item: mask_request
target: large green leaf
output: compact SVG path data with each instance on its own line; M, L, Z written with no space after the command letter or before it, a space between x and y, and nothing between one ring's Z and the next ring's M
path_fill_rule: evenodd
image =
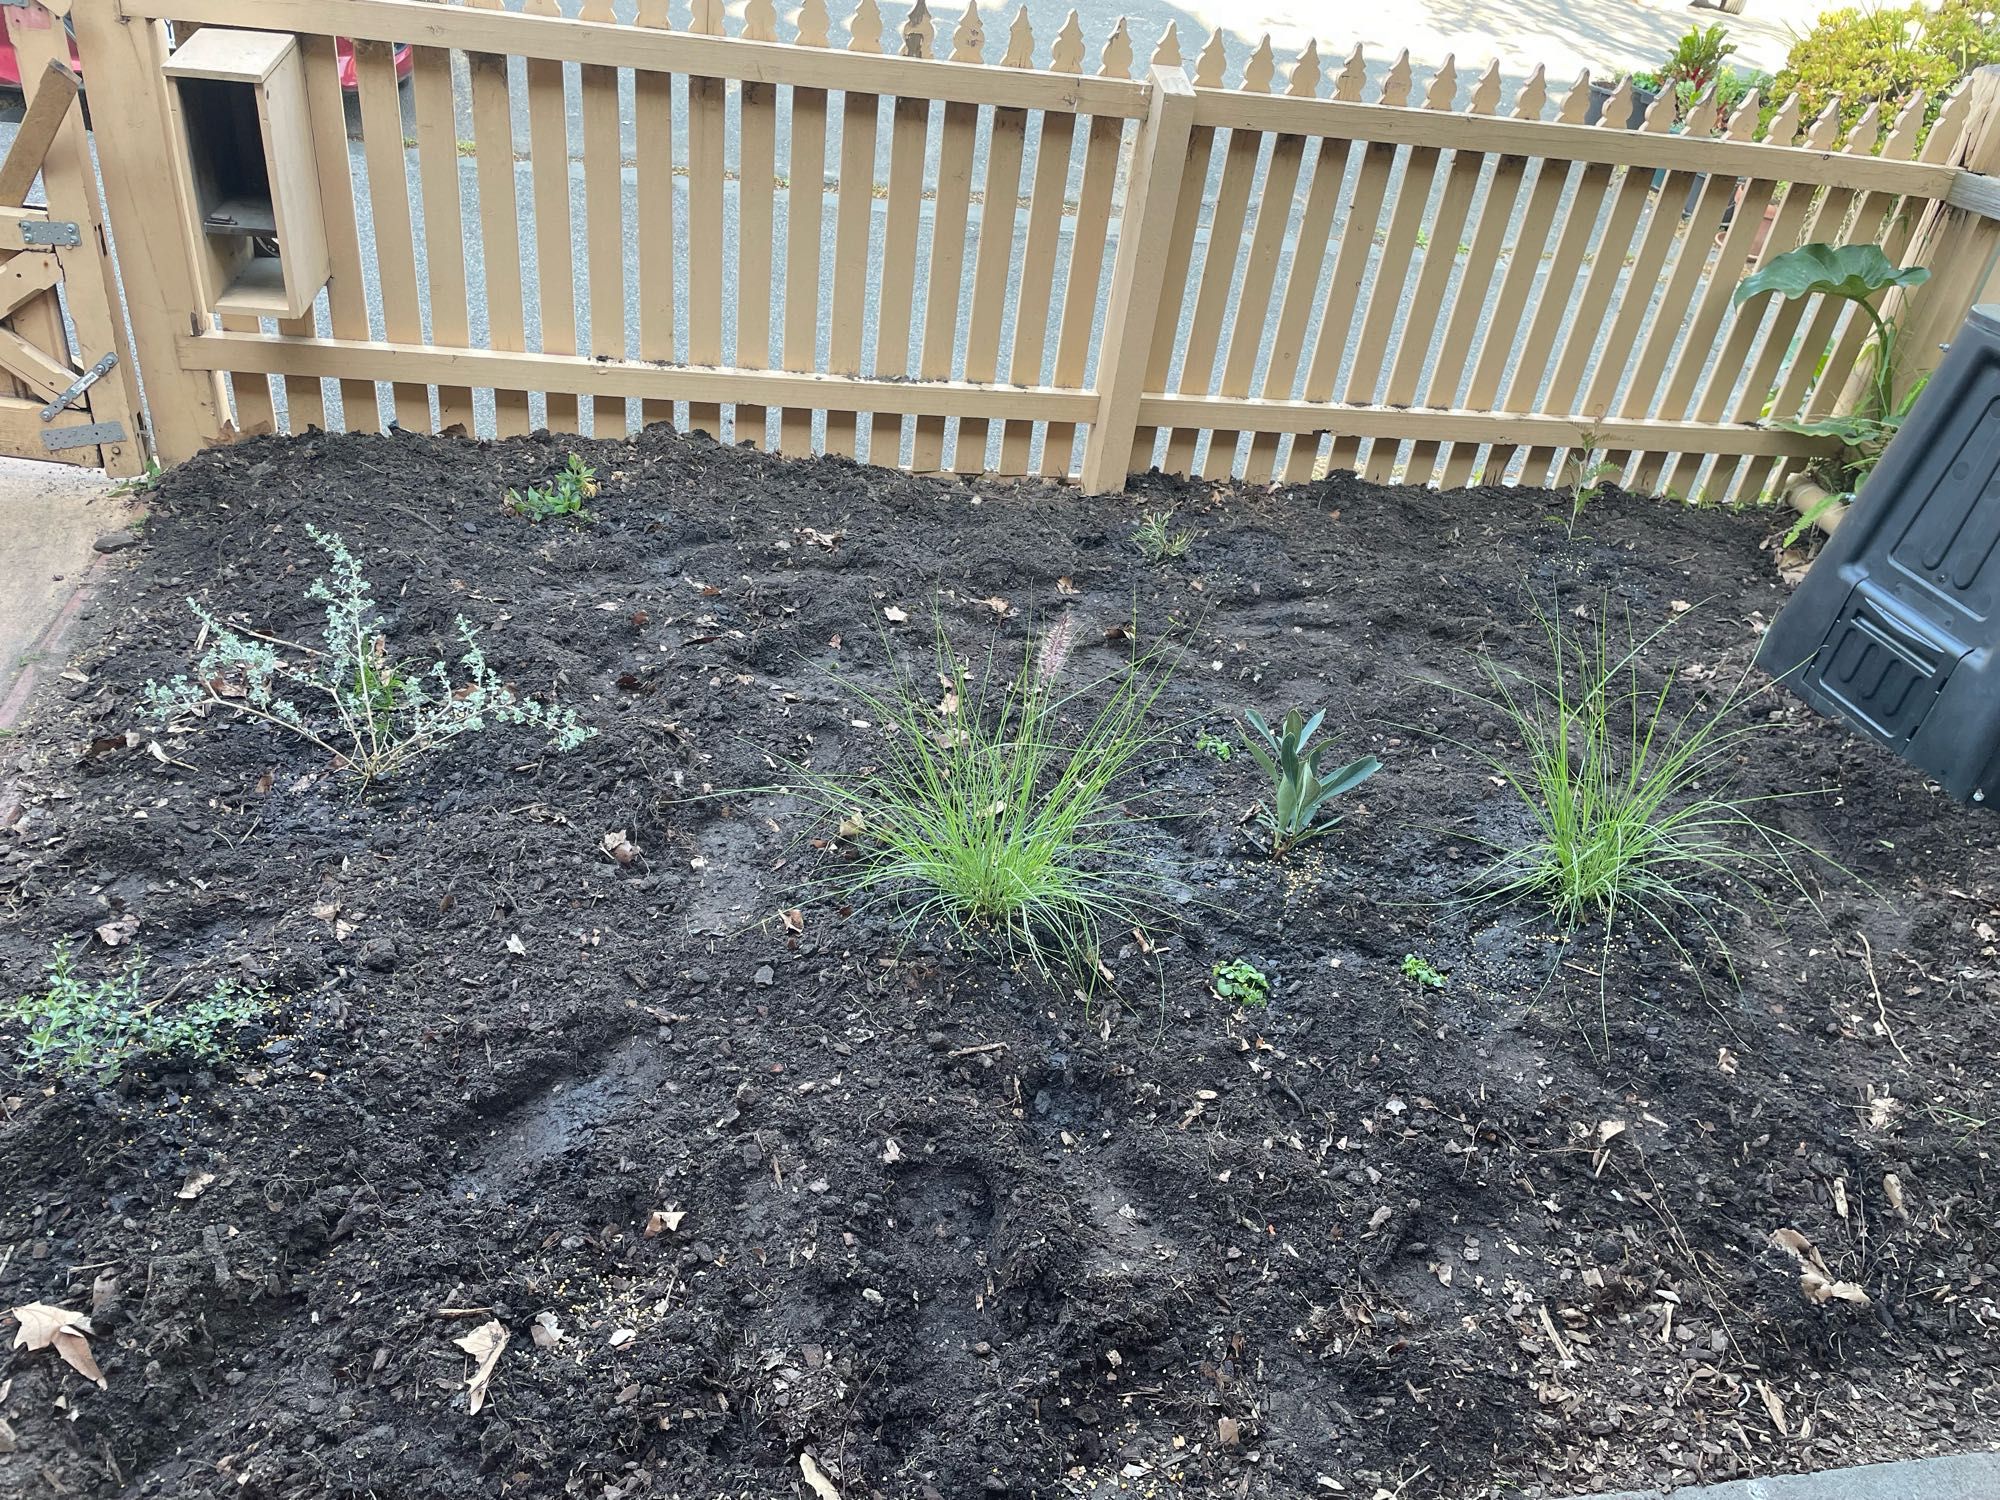
M1774 293L1791 300L1817 294L1864 302L1883 289L1894 286L1913 287L1928 279L1930 272L1924 267L1898 268L1876 244L1834 245L1813 242L1779 256L1740 283L1732 299L1739 304L1755 296Z

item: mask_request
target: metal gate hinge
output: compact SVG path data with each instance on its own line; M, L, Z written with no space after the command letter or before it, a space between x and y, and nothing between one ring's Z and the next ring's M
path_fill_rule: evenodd
M77 399L115 367L118 361L114 350L106 354L42 409L40 415L43 423L51 423Z
M31 249L79 247L82 243L81 228L78 222L57 220L41 221L20 221L19 228L23 246ZM7 0L0 0L0 5L4 5Z
M127 436L119 422L101 422L91 424L53 429L42 433L42 444L47 451L55 451L126 442Z

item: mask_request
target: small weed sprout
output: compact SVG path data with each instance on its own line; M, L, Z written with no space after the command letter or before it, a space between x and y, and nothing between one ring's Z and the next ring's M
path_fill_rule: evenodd
M1447 985L1447 976L1423 957L1415 953L1405 954L1400 966L1400 974L1422 988L1441 990Z
M1226 764L1232 759L1234 746L1230 740L1204 728L1198 734L1194 743L1196 751L1207 755L1219 762Z
M148 459L143 474L121 480L112 486L109 492L111 497L120 498L149 493L157 489L166 471L156 459Z
M208 641L192 676L145 684L144 701L153 718L166 723L223 706L267 723L317 746L358 777L363 790L461 737L497 724L534 726L547 732L552 749L572 751L596 733L570 711L518 695L491 673L471 625L461 615L455 624L463 647L457 677L442 659L425 666L397 661L377 627L371 587L341 537L307 525L308 535L331 559L330 573L314 579L306 596L325 605L321 648L297 646L234 630L192 598L188 602Z
M1262 1007L1268 1003L1270 988L1269 978L1246 958L1215 964L1212 970L1212 987L1217 997L1229 1003L1251 1007Z
M549 519L572 518L587 524L596 520L585 504L600 493L595 470L584 462L578 454L571 452L565 467L548 486L530 486L526 491L508 490L504 507L511 513L537 523Z
M133 1063L146 1056L180 1058L211 1064L221 1060L235 1031L270 1008L266 990L224 977L205 994L167 1010L144 998L145 959L136 952L119 971L92 984L79 977L68 945L57 943L45 968L43 992L18 998L0 1017L24 1029L20 1053L33 1066L72 1080L111 1084Z
M1191 530L1173 528L1175 511L1169 510L1144 513L1133 534L1133 544L1148 563L1157 565L1183 557L1192 545L1194 534Z
M1325 718L1324 711L1315 712L1308 721L1295 709L1288 712L1276 733L1254 709L1244 715L1252 734L1243 743L1274 784L1270 801L1256 808L1256 821L1270 835L1272 856L1281 857L1302 843L1327 832L1340 821L1326 805L1334 798L1353 789L1383 768L1378 760L1370 755L1329 770L1322 764L1333 748L1330 744L1306 748Z
M1165 899L1159 876L1129 836L1135 818L1123 787L1129 775L1165 752L1173 736L1149 725L1148 715L1169 681L1177 659L1165 651L1139 653L1118 673L1067 688L1060 682L1079 629L1067 615L1030 647L1018 674L1003 674L991 653L976 680L961 663L940 625L933 652L941 699L900 662L886 693L843 682L884 730L878 764L857 779L809 766L793 767L794 786L851 845L855 855L831 883L852 904L890 906L913 930L937 922L965 947L991 946L1046 979L1063 973L1087 991L1109 973L1100 957L1102 933L1154 923Z
M1510 753L1459 743L1486 762L1533 818L1528 833L1498 845L1487 873L1487 898L1525 897L1544 902L1566 929L1603 919L1607 941L1616 918L1629 913L1654 928L1691 962L1673 921L1685 917L1728 956L1706 887L1716 883L1768 902L1763 884L1778 883L1811 900L1796 866L1798 856L1828 857L1759 819L1761 805L1811 793L1811 789L1762 795L1738 790L1739 769L1756 728L1739 712L1749 695L1743 679L1714 702L1678 710L1671 705L1678 673L1670 667L1655 690L1641 685L1640 659L1671 625L1618 645L1604 611L1581 631L1566 627L1559 610L1537 610L1549 651L1545 673L1535 679L1485 662L1487 691L1456 690L1503 716L1521 749Z

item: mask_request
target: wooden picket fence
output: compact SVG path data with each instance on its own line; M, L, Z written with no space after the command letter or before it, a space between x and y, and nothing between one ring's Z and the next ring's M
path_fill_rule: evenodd
M1837 304L1731 304L1745 272L1807 239L1871 240L1938 273L1900 307L1910 377L1927 367L1993 270L2000 89L1975 77L1924 134L1922 99L1888 120L1871 108L1841 141L1834 109L1809 122L1786 100L1759 139L1754 98L1721 124L1705 99L1678 132L1667 100L1631 130L1626 85L1587 126L1588 77L1554 97L1538 71L1503 112L1498 66L1465 80L1450 61L1425 81L1400 57L1372 90L1358 51L1328 77L1313 46L1281 70L1267 39L1230 86L1219 32L1187 69L1171 26L1135 80L1136 48L1122 21L1092 60L1073 14L1040 61L1025 12L991 40L975 3L942 38L921 0L891 35L873 0L861 0L838 47L824 0L806 0L784 42L771 0L749 0L740 36L724 36L720 0L695 0L693 30L669 29L666 0L639 0L636 25L594 0L572 19L544 0L508 12L498 0L73 0L114 227L148 225L123 275L159 453L171 461L244 431L318 428L619 433L660 419L787 453L827 452L926 471L1074 476L1102 490L1143 469L1297 482L1334 468L1442 485L1616 474L1637 487L1725 501L1765 492L1826 446L1766 420L1832 411L1868 333ZM168 168L161 72L172 42L163 22L295 32L301 38L332 280L311 314L279 323L203 314L190 256L159 223ZM338 76L336 37L355 41L360 146ZM396 77L395 44L414 47L407 127Z

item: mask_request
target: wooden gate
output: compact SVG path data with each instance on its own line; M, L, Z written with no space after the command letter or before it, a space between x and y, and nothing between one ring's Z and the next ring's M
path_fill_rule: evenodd
M134 370L117 308L116 278L109 253L65 31L60 21L40 4L0 6L20 67L27 111L0 168L0 454L102 468L119 478L145 471ZM39 177L46 204L27 206Z

